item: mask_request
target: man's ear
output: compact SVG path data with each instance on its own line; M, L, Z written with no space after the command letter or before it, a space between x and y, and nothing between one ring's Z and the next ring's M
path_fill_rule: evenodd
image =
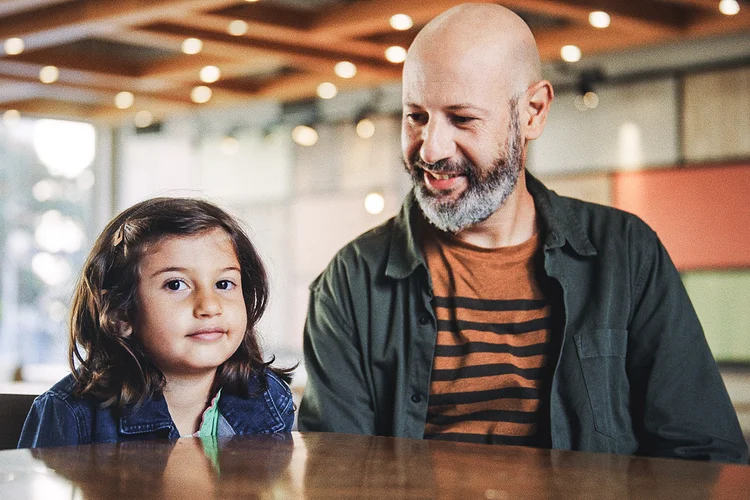
M546 80L541 80L530 86L527 91L528 101L525 102L525 107L521 112L522 126L524 130L524 135L527 141L535 140L541 135L546 123L548 112L551 104L554 98L554 92L551 83Z

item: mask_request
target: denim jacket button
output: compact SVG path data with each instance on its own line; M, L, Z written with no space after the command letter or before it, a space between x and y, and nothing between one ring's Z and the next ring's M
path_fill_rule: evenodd
M419 321L420 325L427 325L429 322L429 320L427 316L426 315L422 315L421 317L420 315Z
M416 403L420 403L422 399L421 395L418 393L414 393L411 397L412 402Z

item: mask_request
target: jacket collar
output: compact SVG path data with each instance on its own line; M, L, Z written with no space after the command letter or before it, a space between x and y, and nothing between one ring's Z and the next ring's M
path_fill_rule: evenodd
M166 401L160 393L147 400L141 406L129 406L124 409L119 420L119 433L129 435L153 432L159 430L174 428L174 424L169 413Z
M569 199L561 197L544 186L538 179L526 171L526 181L527 187L534 200L537 211L544 230L546 230L545 249L564 247L566 241L574 251L581 256L593 256L597 253L586 232L579 216L572 210Z
M574 251L582 256L596 256L596 251L586 233L580 220L573 211L566 200L547 188L526 170L526 185L534 200L545 236L544 249L558 248L563 247L567 242ZM416 219L421 216L419 206L411 190L403 203L400 211L393 220L393 234L390 245L386 269L386 276L397 279L403 279L410 275L420 266L426 266L424 258L419 248Z

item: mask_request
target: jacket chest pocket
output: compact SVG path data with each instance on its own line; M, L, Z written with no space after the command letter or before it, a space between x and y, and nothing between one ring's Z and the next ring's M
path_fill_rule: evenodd
M584 381L592 410L595 430L614 439L629 432L632 427L629 411L629 385L625 365L627 349L627 330L615 329L602 329L577 333L574 337L574 341L581 365Z

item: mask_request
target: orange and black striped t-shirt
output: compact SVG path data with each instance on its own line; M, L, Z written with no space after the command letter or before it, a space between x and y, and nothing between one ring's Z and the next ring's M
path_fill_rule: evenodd
M423 249L433 282L433 302L438 328L425 432L425 438L511 445L545 446L549 418L544 400L549 378L547 369L550 359L551 335L551 306L544 292L546 288L539 258L539 235L517 246L488 249L473 246L447 234L429 229L423 232Z

